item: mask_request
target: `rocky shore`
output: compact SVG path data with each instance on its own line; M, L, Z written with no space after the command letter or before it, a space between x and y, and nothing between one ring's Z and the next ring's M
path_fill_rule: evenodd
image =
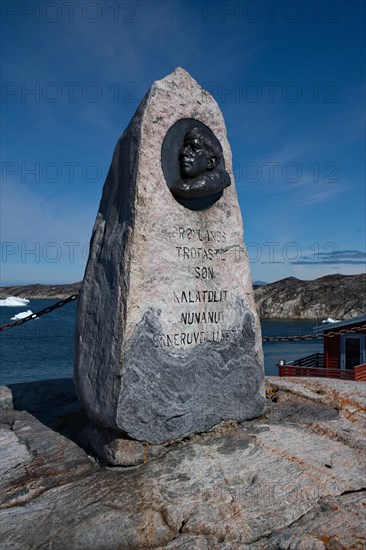
M183 550L296 549L312 550L349 548L362 549L365 543L363 500L365 496L365 439L362 431L366 407L365 384L349 381L268 377L267 382L267 408L262 417L239 424L224 422L210 431L168 445L156 456L151 445L142 445L145 451L133 466L110 467L91 454L85 442L85 428L91 425L79 407L70 379L18 384L0 388L0 402L2 410L1 439L1 504L2 548L15 550L40 548L101 550L110 548ZM121 440L121 447L131 447L133 440Z
M360 316L366 315L366 274L358 275L330 275L310 281L304 281L291 277L266 285L254 286L254 294L259 314L262 319L266 318L321 319L331 317L335 319L348 319ZM80 291L81 281L67 285L36 285L0 287L0 299L10 296L16 296L31 299L63 299Z

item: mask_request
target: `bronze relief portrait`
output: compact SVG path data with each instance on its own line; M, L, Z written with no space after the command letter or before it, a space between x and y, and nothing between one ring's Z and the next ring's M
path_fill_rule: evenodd
M219 141L210 129L202 123L193 119L181 119L170 128L164 140L162 150L162 164L164 175L170 190L177 201L184 206L192 210L203 210L209 207L221 198L224 189L230 185L230 176L225 170L222 147Z

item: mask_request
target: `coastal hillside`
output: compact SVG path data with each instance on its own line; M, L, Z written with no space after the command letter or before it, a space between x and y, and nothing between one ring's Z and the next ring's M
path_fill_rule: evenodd
M0 299L4 299L11 296L19 297L29 299L46 299L50 298L55 299L63 299L68 297L73 294L77 294L81 287L81 281L79 282L63 285L51 285L35 284L20 286L14 286L0 287Z
M293 277L289 277L273 283L264 285L254 285L254 292L260 318L296 318L300 319L315 318L322 318L346 319L366 315L366 274L360 275L330 275L310 281L304 281ZM0 288L0 300L9 296L16 296L31 299L43 299L48 298L63 299L80 291L81 281L67 285L43 285L39 284L23 286L12 286Z
M304 281L293 277L289 277L268 285L255 287L255 298L260 318L293 318L304 319L317 317L323 319L330 317L334 319L348 319L361 316L366 314L366 274L354 275L335 275L326 276L310 281Z

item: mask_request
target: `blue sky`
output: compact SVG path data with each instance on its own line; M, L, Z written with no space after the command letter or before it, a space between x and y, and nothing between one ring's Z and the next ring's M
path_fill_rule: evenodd
M233 154L233 164L253 279L271 282L291 275L305 280L333 273L355 274L365 271L365 4L361 1L244 1L240 2L152 0L138 2L98 1L2 1L2 64L1 195L2 284L65 283L82 279L89 239L115 144L152 82L163 77L180 65L215 96L224 115Z

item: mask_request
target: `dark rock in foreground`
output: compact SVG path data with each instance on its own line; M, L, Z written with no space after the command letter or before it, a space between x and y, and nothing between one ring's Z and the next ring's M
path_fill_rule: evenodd
M1 525L3 549L49 548L60 549L179 549L313 549L362 548L364 541L362 501L365 494L365 440L362 430L365 414L365 384L333 380L269 377L267 381L267 407L264 417L239 424L224 422L206 434L197 435L171 445L161 457L139 466L120 468L105 468L83 450L80 437L88 421L79 408L70 380L56 380L1 387L0 394L2 409L1 469L2 477Z

